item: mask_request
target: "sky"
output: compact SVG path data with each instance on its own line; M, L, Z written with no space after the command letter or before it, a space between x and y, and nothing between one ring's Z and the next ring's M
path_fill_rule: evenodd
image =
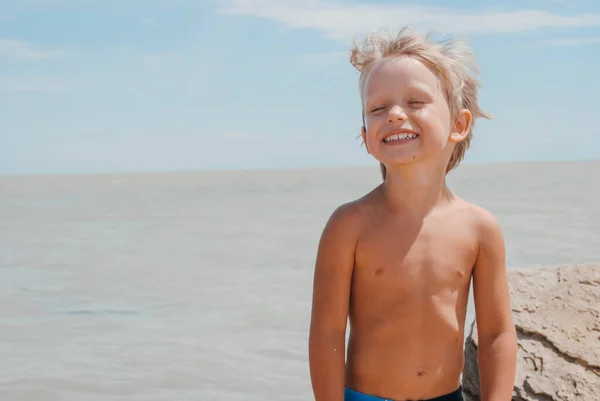
M495 117L489 121L478 121L465 163L581 160L600 159L600 131L597 118L600 112L600 4L597 0L445 1L352 0L0 0L0 174L38 174L229 169L292 168L377 165L358 140L361 124L358 73L347 60L352 41L375 29L397 30L407 24L422 32L429 31L466 38L474 49L481 72L481 106Z

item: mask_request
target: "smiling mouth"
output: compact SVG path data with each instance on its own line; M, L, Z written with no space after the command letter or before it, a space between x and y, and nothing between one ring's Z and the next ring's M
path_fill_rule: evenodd
M391 135L383 139L384 144L385 143L393 143L404 142L418 138L418 134L412 133L403 133L401 134L397 134Z

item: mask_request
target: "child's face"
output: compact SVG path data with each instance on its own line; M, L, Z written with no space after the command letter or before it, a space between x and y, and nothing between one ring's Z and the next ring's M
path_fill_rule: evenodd
M365 106L365 130L362 135L368 152L388 167L428 158L448 161L454 147L453 144L463 139L468 132L461 126L451 128L451 116L448 104L443 93L440 81L434 73L418 60L410 57L397 57L383 59L371 70L366 83L364 98ZM463 122L470 119L461 112Z

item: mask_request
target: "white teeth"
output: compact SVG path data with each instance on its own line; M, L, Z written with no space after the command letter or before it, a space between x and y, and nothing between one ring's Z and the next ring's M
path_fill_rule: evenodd
M384 139L385 142L388 142L396 140L401 140L412 139L416 138L417 135L415 134L411 134L405 133L407 134L400 134L392 135Z

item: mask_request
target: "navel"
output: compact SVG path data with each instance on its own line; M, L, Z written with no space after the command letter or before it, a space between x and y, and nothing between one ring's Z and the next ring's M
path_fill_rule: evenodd
M421 377L425 375L426 375L426 371L423 369L419 369L417 372L417 376Z

